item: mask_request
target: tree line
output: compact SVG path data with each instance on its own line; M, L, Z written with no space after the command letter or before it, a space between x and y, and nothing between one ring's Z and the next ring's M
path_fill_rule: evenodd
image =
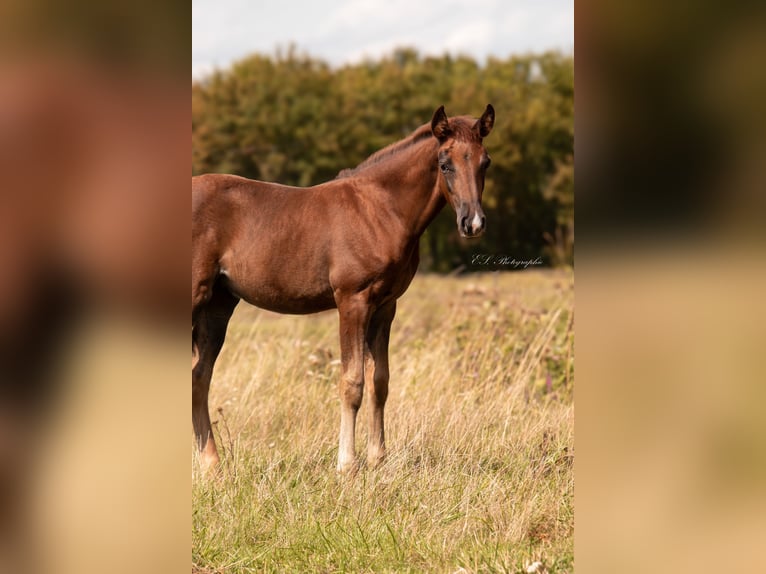
M502 256L518 260L539 260L550 266L573 264L574 208L574 94L573 57L554 52L488 59L483 64L467 56L423 56L413 49L399 49L388 56L338 68L291 48L271 55L255 54L192 83L193 173L233 173L245 177L300 186L314 185L334 178L342 169L355 166L375 151L403 137L430 120L435 109L443 103L449 115L480 115L487 103L492 103L496 111L495 128L484 144L493 160L486 178L483 205L487 218L487 231L481 240L470 241L459 238L451 209L446 208L432 224L421 242L421 269L444 272L463 267L475 270L476 253L496 255L490 261L502 262ZM501 265L493 268L515 268Z

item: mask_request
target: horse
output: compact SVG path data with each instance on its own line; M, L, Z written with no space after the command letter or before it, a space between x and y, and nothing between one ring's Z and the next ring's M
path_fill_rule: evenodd
M192 177L192 418L201 467L207 471L220 462L209 416L208 396L214 364L223 345L229 320L240 298L257 307L284 314L308 314L336 308L338 312L342 371L339 386L341 408L337 472L352 473L358 469L355 451L356 418L366 386L370 405L367 463L373 469L385 459L384 409L389 387L388 345L398 298L406 291L418 268L420 236L448 202L455 211L458 232L464 237L478 237L485 231L485 216L481 206L486 171L491 161L482 141L493 129L495 114L489 103L479 119L466 116L448 118L442 105L434 113L431 120L402 140L374 153L355 168L343 170L331 181L303 189L224 174L208 174Z

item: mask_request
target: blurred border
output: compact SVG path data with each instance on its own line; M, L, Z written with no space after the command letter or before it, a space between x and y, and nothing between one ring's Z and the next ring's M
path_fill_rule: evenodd
M12 0L0 5L0 572L174 572L189 569L188 362L188 317L181 322L181 307L188 289L188 205L190 89L188 84L191 17L188 3L23 2Z
M766 392L759 351L766 334L764 230L766 175L766 11L754 3L628 2L589 1L576 3L576 177L578 238L576 303L578 315L576 352L578 372L576 439L576 568L588 573L759 571L766 569L759 542L766 537L766 419L762 412Z

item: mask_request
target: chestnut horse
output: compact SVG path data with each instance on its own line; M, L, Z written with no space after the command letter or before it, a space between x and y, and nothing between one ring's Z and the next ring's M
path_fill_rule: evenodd
M208 410L208 394L214 363L223 344L229 319L240 298L263 309L290 314L305 314L338 308L342 371L339 389L341 401L338 472L355 471L355 424L366 384L371 410L367 448L367 463L374 467L385 457L384 412L389 380L388 351L390 327L396 311L396 300L407 290L419 263L419 238L448 201L457 214L457 229L463 237L476 237L484 233L485 219L481 206L485 172L491 160L481 143L494 126L494 109L488 104L481 118L455 117L449 120L442 105L435 112L430 123L415 130L410 136L373 154L356 168L344 170L332 181L309 188L296 188L229 175L208 174L192 178L192 336L193 342L192 421L204 469L219 461Z

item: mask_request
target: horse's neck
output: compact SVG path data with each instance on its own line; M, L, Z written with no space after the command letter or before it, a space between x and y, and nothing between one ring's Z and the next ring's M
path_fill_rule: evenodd
M405 152L400 152L395 158L391 158L385 172L381 172L380 182L395 203L403 224L413 239L419 238L444 206L446 202L443 195L437 188L437 160L436 155L438 147L435 140L426 140L425 142L417 144Z
M418 205L422 207L414 211L413 225L411 229L414 237L419 238L443 208L446 203L444 196L437 188L436 181L433 181L428 188L428 193L419 198ZM422 201L424 196L425 201Z

